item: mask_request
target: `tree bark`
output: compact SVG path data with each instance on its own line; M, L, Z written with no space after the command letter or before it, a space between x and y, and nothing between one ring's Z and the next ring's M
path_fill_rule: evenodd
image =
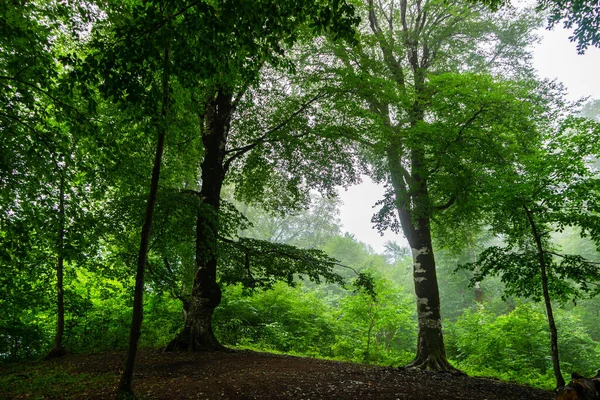
M202 187L200 194L203 203L197 215L196 232L196 248L195 273L191 299L184 328L178 336L169 343L165 351L224 351L229 350L220 344L214 334L212 326L212 318L214 310L221 302L221 290L217 281L217 256L218 218L220 203L221 191L226 171L224 165L225 151L233 109L232 100L233 96L230 90L219 88L208 100L204 112L204 119L206 126L202 133L205 155L201 165L202 175Z
M424 173L423 152L415 149L411 151L411 173L403 169L397 146L392 145L387 152L389 168L396 199L396 206L402 229L412 249L413 265L413 277L417 302L418 330L418 342L416 358L406 367L435 371L444 371L459 372L447 360L442 329L439 292L430 228L430 210L426 175Z
M65 224L65 184L64 171L60 171L61 173L59 195L59 222L57 246L57 267L56 271L57 275L57 326L54 344L47 357L49 358L62 356L66 354L66 350L63 344L65 307L64 309L64 287L63 283L64 267L64 246Z
M474 287L475 302L479 304L482 304L484 300L484 293L482 288L481 287L481 281L476 281ZM471 249L472 257L472 263L475 265L474 272L476 275L479 271L479 267L476 265L477 259L477 254L473 244L472 243L470 251Z
M565 387L565 381L562 375L559 358L558 341L558 335L553 313L548 285L547 268L541 237L531 211L524 205L523 207L526 213L532 232L536 244L541 276L543 294L549 327L551 340L551 347L553 367L557 388Z
M413 276L417 301L418 328L419 328L418 338L417 355L409 367L413 367L426 370L441 371L455 371L455 368L451 366L447 360L446 355L442 329L439 293L434 255L433 251L428 217L420 217L417 221L413 234L409 241L412 250L413 262Z
M135 361L137 353L143 318L143 302L145 269L147 262L147 256L154 212L157 196L161 165L167 126L167 117L169 104L170 52L169 42L165 41L163 60L162 97L161 115L157 125L157 144L151 180L150 190L146 206L144 223L142 228L137 267L132 320L130 331L128 352L123 372L117 390L117 399L123 399L136 398L131 385Z

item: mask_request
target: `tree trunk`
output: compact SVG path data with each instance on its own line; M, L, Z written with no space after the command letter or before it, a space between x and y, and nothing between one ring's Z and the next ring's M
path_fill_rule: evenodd
M132 381L134 366L138 348L138 342L141 332L143 317L143 302L145 270L151 230L158 188L162 158L167 127L166 128L169 103L170 55L169 41L165 41L163 58L162 99L161 117L157 125L158 136L150 189L146 207L144 223L142 228L137 267L132 320L130 331L128 352L126 361L117 390L117 398L122 399L136 398L131 385Z
M409 241L412 250L413 262L413 276L417 301L418 329L419 327L417 353L415 360L408 366L426 370L439 371L456 371L447 361L441 321L439 291L438 287L435 262L430 233L429 218L418 218L417 224Z
M65 184L64 171L60 171L61 175L60 181L59 200L59 222L57 246L57 326L54 344L47 357L59 357L66 354L66 350L63 344L65 307L64 309L64 287L63 283L64 267L64 246L65 224Z
M220 87L214 95L208 99L204 113L204 119L206 126L202 135L205 154L201 167L202 171L202 188L200 193L203 203L197 216L196 233L196 249L195 272L191 298L184 328L180 334L167 345L166 351L227 351L225 347L220 344L214 334L212 326L212 318L214 310L221 302L221 290L217 282L217 266L218 215L220 204L221 191L226 172L224 165L225 150L233 109L231 92Z
M565 381L562 375L559 358L558 341L558 335L555 323L548 286L547 267L542 244L541 237L531 211L524 205L523 207L527 216L537 248L537 252L540 268L543 294L547 315L551 340L551 347L553 367L556 383L556 387L560 388L565 386Z
M364 362L369 362L370 356L370 350L372 339L372 331L376 323L375 312L374 308L377 307L373 303L370 305L370 309L368 313L369 319L369 325L367 335L367 344L365 353L364 358Z
M479 282L475 282L474 288L475 298L475 302L481 304L483 303L484 299L484 293L482 288L481 287L481 283Z
M417 305L418 327L418 342L416 358L406 367L435 371L446 371L459 372L447 361L441 321L439 292L430 229L430 211L426 176L423 172L423 153L418 150L411 151L411 174L403 169L397 146L392 145L387 152L389 168L396 199L396 206L402 229L412 249L413 265L413 275Z
M482 288L481 287L481 282L477 281L474 286L474 290L475 300L476 303L482 304L484 300L484 293ZM479 271L479 267L476 265L477 259L477 254L474 248L473 244L471 248L472 262L475 265L474 272L476 275Z

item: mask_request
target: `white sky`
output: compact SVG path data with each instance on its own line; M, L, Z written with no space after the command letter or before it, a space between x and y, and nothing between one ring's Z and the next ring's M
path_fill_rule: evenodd
M594 98L600 98L600 48L589 48L584 55L577 55L576 44L569 41L569 32L558 28L552 31L543 30L539 32L543 41L534 47L533 65L538 70L539 76L545 78L556 79L561 82L568 88L570 100L574 100L587 96ZM340 212L340 217L343 225L342 230L351 233L360 241L367 243L378 253L383 253L385 241L396 241L402 244L407 243L402 234L397 235L390 231L386 231L383 237L379 235L370 221L374 211L373 207L376 201L383 197L383 188L376 185L368 178L364 176L364 182L347 190L340 190L340 196L343 202Z

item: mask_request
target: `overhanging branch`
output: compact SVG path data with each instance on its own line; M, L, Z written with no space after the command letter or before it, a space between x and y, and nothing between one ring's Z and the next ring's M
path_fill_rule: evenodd
M268 141L269 141L269 136L280 130L290 123L296 117L301 114L312 104L321 98L325 96L325 92L321 92L312 97L304 103L294 112L283 121L269 129L263 134L252 142L244 146L237 148L227 150L224 154L229 154L234 153L224 162L224 170L227 171L231 163L259 145ZM295 137L301 137L306 135L298 135Z

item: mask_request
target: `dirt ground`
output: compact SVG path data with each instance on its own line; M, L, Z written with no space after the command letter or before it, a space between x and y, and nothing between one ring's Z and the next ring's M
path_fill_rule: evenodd
M140 398L147 399L359 399L412 399L417 400L436 399L505 400L552 400L555 396L550 392L494 380L456 375L405 370L248 351L238 351L230 353L164 353L153 350L141 351L137 362L134 387ZM26 364L14 364L0 368L8 387L0 388L0 398L22 399L29 398L112 399L125 355L120 352L87 355L72 354L60 359ZM39 382L43 374L54 374L55 378L48 377Z

